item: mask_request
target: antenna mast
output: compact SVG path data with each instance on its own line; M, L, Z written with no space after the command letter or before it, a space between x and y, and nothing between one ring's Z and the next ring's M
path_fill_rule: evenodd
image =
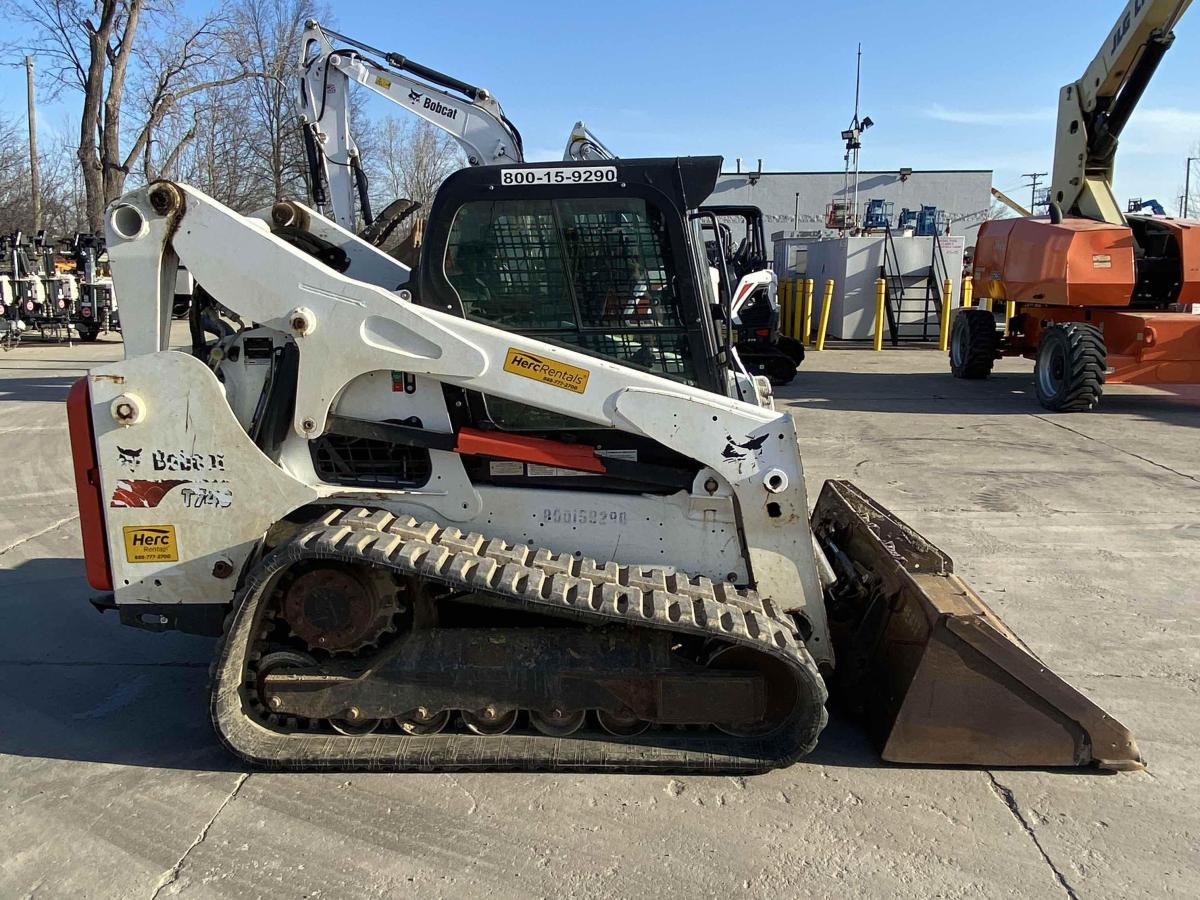
M852 203L843 230L857 230L858 224L859 152L861 148L861 134L875 123L868 117L859 118L861 87L861 65L862 51L860 42L857 48L855 102L853 118L849 128L841 133L846 143L845 168L843 199L850 193L849 183L851 167L853 167L853 180Z

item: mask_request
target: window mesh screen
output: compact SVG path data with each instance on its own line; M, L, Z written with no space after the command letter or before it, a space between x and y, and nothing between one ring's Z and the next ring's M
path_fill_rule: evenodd
M695 384L695 374L677 292L669 234L657 210L638 198L540 201L526 200L480 201L465 204L456 215L447 246L446 273L469 317L511 330L570 345L679 380Z

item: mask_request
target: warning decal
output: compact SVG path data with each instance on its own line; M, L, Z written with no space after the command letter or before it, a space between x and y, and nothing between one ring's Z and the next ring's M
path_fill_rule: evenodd
M588 370L559 362L553 359L530 353L509 347L503 368L507 372L580 394L584 394L589 376Z

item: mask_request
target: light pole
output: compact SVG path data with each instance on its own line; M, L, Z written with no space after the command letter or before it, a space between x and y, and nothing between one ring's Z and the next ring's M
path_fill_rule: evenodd
M1182 218L1188 218L1190 214L1190 176L1193 162L1200 161L1200 157L1188 157L1186 162L1185 175L1185 181L1182 214Z
M27 78L27 105L30 169L33 227L35 235L41 228L41 201L39 165L36 138L35 93L34 80L34 62L32 56L25 56L25 63Z

